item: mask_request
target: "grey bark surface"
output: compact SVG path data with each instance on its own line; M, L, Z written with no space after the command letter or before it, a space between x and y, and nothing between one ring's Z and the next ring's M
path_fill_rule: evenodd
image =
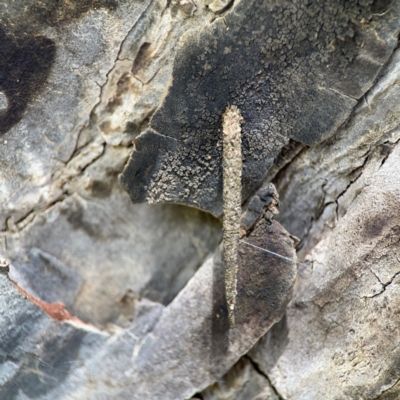
M0 399L190 399L283 399L287 400L392 399L400 398L400 177L400 51L397 46L400 27L400 1L347 1L305 2L193 0L41 1L0 1L0 271ZM227 105L238 104L243 117L243 200L242 229L246 230L246 241L294 260L299 259L297 278L295 264L240 243L235 329L229 329L220 248L222 226L218 218L222 210L221 116ZM280 212L274 219L267 199L273 199L271 181L279 194ZM162 204L132 204L149 201Z

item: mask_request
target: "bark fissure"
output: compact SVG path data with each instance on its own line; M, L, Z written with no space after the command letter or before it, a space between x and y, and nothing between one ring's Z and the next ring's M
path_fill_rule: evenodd
M96 152L96 148L93 149L93 157L89 161L78 168L74 167L73 162L77 160L79 156L85 153L85 149L91 150L90 148L93 143L88 144L85 148L82 148L80 152L65 165L65 168L68 172L68 166L72 167L67 175L61 175L60 179L52 181L51 185L55 194L55 198L39 208L30 210L24 218L16 222L11 219L7 230L0 232L0 237L6 237L21 231L25 229L29 229L29 227L34 221L37 215L49 210L57 204L63 201L74 194L76 192L70 192L64 187L68 182L84 173L87 168L98 160L104 153L106 145L104 142L99 144ZM87 155L91 153L90 152L85 154Z
M88 122L80 128L76 137L76 145L78 144L80 136L85 129L90 129L96 122L96 116L95 112L97 107L102 103L104 89L107 85L111 74L114 70L119 59L124 44L126 40L139 21L141 16L145 13L150 6L150 3L147 7L129 29L119 46L116 57L111 68L105 73L105 82L101 85L96 81L87 76L86 77L96 84L100 90L97 102L94 105L88 114L89 114ZM75 192L68 193L68 190L63 189L61 193L57 195L57 198L40 207L40 209L31 209L20 221L9 221L8 225L11 224L10 228L0 232L0 236L7 237L8 235L20 232L24 229L29 229L29 227L34 221L37 214L42 213L50 209L57 204L65 200L67 197L72 196ZM99 159L106 149L107 144L104 140L98 143L98 144L103 146L103 151L98 157L94 157L91 161L83 166L78 173L70 176L60 176L64 179L53 180L50 185L56 188L55 189L62 187L67 183L78 176L83 174L87 167L93 164ZM76 147L67 161L62 163L64 163L63 170L68 168L75 160L95 143L95 139L82 147Z
M364 296L361 298L374 298L379 296L386 291L387 287L391 285L396 277L400 275L400 271L399 271L393 275L391 279L386 284L382 283L378 276L372 271L371 271L382 285L382 290L379 292L371 296Z
M369 157L369 155L367 155L364 160L362 165L357 168L356 168L348 174L350 176L355 174L359 174L355 177L355 179L349 181L346 187L337 197L335 201L336 207L336 214L337 222L339 219L339 202L340 198L344 196L346 194L353 184L357 182L361 176L363 172L364 168L368 161ZM356 196L353 200L353 202L358 197ZM358 192L358 196L361 192L361 190L359 194Z
M218 16L218 17L222 17L221 13L222 14L224 14L233 8L235 1L236 0L230 0L227 5L220 10L214 12L214 14Z
M371 400L383 400L386 398L382 397L387 393L391 391L399 382L400 384L400 378L394 382L390 387L382 392L381 393L378 397L376 397L373 399Z
M116 58L114 60L113 64L110 69L106 72L105 77L105 81L103 85L97 83L100 89L100 94L99 92L98 100L89 113L89 119L87 125L83 126L78 133L76 141L76 144L78 144L80 136L85 129L89 129L94 124L96 119L95 115L95 111L98 106L102 103L104 89L107 85L111 74L114 70L118 61L119 61L119 57L122 51L123 46L129 36L137 24L140 19L142 15L144 15L151 5L151 1L129 29L127 33L120 43L118 49ZM76 148L71 157L72 158L79 149L80 148Z
M272 382L268 375L262 371L256 362L248 355L247 355L243 357L249 360L251 364L257 373L264 377L267 381L274 393L279 399L280 400L286 400L279 392Z
M102 103L104 89L109 82L109 78L116 66L124 44L126 40L139 21L141 16L145 13L150 6L150 3L129 29L119 46L116 57L111 68L105 73L105 81L103 85L87 76L86 77L97 85L100 90L97 102L93 106L87 115L89 115L88 122L80 128L77 134L75 144L77 146L79 141L79 138L85 129L90 129L96 122L96 116L95 112L97 107ZM62 193L58 194L56 199L50 201L38 209L30 209L22 220L16 221L11 221L6 225L12 224L13 226L9 229L0 232L0 236L7 236L28 227L34 220L37 213L41 213L52 208L56 204L64 200L69 196L73 195L73 192L68 194L66 190L63 190ZM60 180L53 180L50 184L57 192L57 188L62 187L69 181L77 176L82 174L88 166L94 163L103 154L107 144L103 141L98 144L104 145L102 154L95 158L89 163L83 166L79 173L72 176L68 176ZM95 139L82 147L75 147L70 157L66 162L62 162L64 165L63 169L67 168L76 158L92 145L95 143ZM58 171L53 171L53 175Z

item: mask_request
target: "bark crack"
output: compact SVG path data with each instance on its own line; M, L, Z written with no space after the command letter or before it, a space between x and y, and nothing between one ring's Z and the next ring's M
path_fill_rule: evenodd
M285 400L285 399L279 392L275 386L273 385L271 380L267 374L262 371L257 363L247 354L243 357L247 358L257 373L261 375L266 379L270 386L273 391L278 398L280 400Z
M226 13L233 8L235 2L234 0L230 0L227 4L226 6L219 10L215 11L214 10L214 14L216 14L219 18L221 15Z
M357 182L363 173L363 171L365 166L368 161L370 154L368 154L364 160L362 165L358 167L351 171L349 175L358 174L355 178L355 179L349 181L348 185L346 187L337 197L335 201L336 207L336 217L338 221L339 219L339 199L344 196L353 184ZM354 198L352 201L352 204L354 201L358 196L361 192L361 190Z
M383 287L381 291L371 296L364 296L361 298L373 298L377 297L383 293L385 292L387 287L392 284L395 278L400 275L400 271L399 271L393 275L389 282L385 283L387 284L382 283L377 275L372 271L371 271L382 285L382 287Z
M11 216L7 222L7 230L0 232L0 237L5 237L20 231L28 227L34 220L38 213L48 210L56 204L64 200L68 197L74 194L74 192L68 193L68 190L64 188L65 184L83 173L87 167L94 163L104 152L106 144L104 140L95 139L83 146L78 148L77 145L82 132L86 129L90 129L96 122L95 110L102 102L104 89L108 83L110 75L115 68L122 50L124 44L127 38L135 27L143 14L150 8L150 3L132 25L123 39L122 39L117 52L117 55L111 67L105 74L105 81L102 85L88 76L84 76L99 87L100 92L97 100L88 114L89 114L88 122L80 128L76 137L75 148L66 162L62 162L63 166L61 170L57 170L53 171L53 176L58 174L58 178L49 183L51 195L46 203L39 208L33 208L27 212L23 218L17 222L13 221ZM83 155L87 155L89 159L81 165L73 166L74 162L79 163L79 159ZM92 158L90 154L93 150ZM71 169L67 170L70 165Z
M381 162L380 167L381 168L387 160L393 151L394 147L400 143L400 139L399 139L394 142L386 141L382 144L382 148L384 145L384 151L385 149L386 153L384 157ZM396 130L399 128L397 127L394 129Z
M27 213L25 217L17 222L14 222L11 216L7 221L7 230L0 232L0 237L7 237L7 236L21 231L29 226L34 220L37 214L41 213L48 210L56 204L64 200L76 192L69 192L65 185L73 179L81 175L84 171L104 154L106 144L101 141L96 143L95 141L90 143L84 148L73 158L68 162L59 174L58 177L51 182L49 191L52 195L45 204L37 208L33 208Z
M136 20L129 29L127 33L121 41L117 53L117 55L110 69L106 72L105 77L105 82L101 85L96 82L100 89L100 92L98 97L98 101L94 105L89 113L89 120L87 125L83 126L78 133L76 142L78 144L79 138L84 130L91 127L95 122L95 111L97 107L101 104L103 96L104 89L108 83L110 75L115 68L117 63L120 59L120 55L122 51L123 46L126 41L128 37L136 26L141 17L146 13L150 6L151 2L147 6L145 10L140 14ZM76 148L71 157L72 158L78 149Z
M377 397L371 400L379 400L384 398L381 396L383 396L391 390L400 382L400 378L396 380L389 388L385 390Z

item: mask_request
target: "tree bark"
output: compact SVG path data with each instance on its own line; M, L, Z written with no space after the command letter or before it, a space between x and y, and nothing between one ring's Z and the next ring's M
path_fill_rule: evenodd
M283 399L394 399L400 397L400 188L400 52L400 2L305 2L181 0L34 2L19 0L0 3L0 340L0 399L7 399ZM224 267L221 255L222 171L221 150L222 114L228 105L237 105L243 118L242 131L243 175L242 179L243 219L250 245L240 244L235 326L229 326L225 296ZM264 190L275 186L279 194L280 212L274 219Z

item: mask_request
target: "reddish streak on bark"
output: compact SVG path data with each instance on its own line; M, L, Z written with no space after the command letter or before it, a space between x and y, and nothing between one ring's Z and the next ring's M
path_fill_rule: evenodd
M11 280L11 281L22 294L30 301L39 307L44 311L52 318L60 322L67 320L82 323L84 323L76 317L72 316L65 308L64 304L60 302L52 303L53 304L48 303L36 298L28 293L18 285L15 281Z

